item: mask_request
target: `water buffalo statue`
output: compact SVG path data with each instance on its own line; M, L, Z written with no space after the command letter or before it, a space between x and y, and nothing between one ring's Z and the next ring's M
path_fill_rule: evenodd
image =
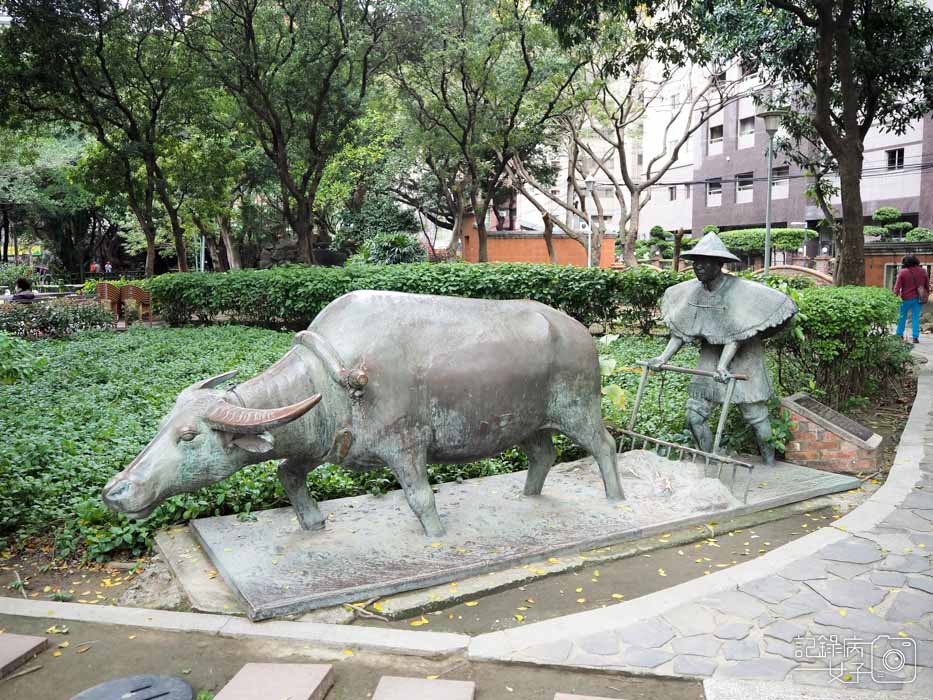
M429 537L444 534L427 473L428 463L462 463L493 456L516 444L528 455L529 468L523 493L537 496L556 457L551 434L563 432L595 456L609 500L622 500L623 494L616 469L615 446L601 419L599 355L585 326L561 312L533 301L498 301L361 290L338 298L321 312L307 330L297 334L293 347L265 372L226 391L216 387L236 374L229 372L185 388L149 445L103 488L103 499L110 508L138 520L146 517L166 498L217 482L248 465L278 458L278 474L303 529L323 529L325 520L307 488L306 475L324 462L360 471L388 465L401 484L409 504Z

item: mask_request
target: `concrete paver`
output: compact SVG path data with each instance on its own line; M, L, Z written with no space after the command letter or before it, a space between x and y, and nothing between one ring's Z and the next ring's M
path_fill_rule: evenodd
M301 664L247 663L216 696L213 700L263 700L267 698L287 698L291 700L322 700L333 685L334 681L333 666L328 664Z
M386 676L381 679L372 700L473 700L475 692L475 683L466 681L431 680L402 677Z

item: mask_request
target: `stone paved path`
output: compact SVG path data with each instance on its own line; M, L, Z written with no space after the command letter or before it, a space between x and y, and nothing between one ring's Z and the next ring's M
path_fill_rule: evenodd
M685 677L782 681L796 685L878 690L885 696L899 691L933 698L933 501L933 371L923 364L915 403L887 483L863 505L830 526L775 550L757 560L620 605L475 638L470 646L470 657ZM925 356L933 356L933 344L922 343L919 349Z

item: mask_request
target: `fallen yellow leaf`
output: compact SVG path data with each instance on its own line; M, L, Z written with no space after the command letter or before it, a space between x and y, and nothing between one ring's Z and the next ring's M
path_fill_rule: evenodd
M624 595L622 594L615 593L611 594L611 597L615 599L623 599L624 597Z
M524 616L520 614L516 614L515 616L514 614L514 619L515 619L519 622L520 622L524 621L525 617Z
M346 656L351 656L355 653L352 650L348 649L344 649L342 653Z
M429 623L429 620L422 615L420 619L411 621L410 624L412 626L418 627Z
M559 563L560 560L559 559L555 557L552 557L547 560L549 562L547 563L555 564Z
M667 575L664 569L663 568L659 568L658 571L658 575L664 577Z
M71 645L69 641L64 641L58 644L58 648L63 648L61 649L67 648Z
M477 601L468 601L463 604L468 607L474 607L478 605L480 603Z
M425 677L428 680L435 680L439 678L439 675L429 675Z
M581 587L577 587L574 591L579 593L583 591L583 588Z
M578 598L576 602L580 604L582 604L586 602L586 598L581 598Z
M133 640L136 639L137 635L133 634L134 635L129 635L128 638L129 640Z
M60 651L54 651L53 653L53 657L58 657L62 656L62 652Z

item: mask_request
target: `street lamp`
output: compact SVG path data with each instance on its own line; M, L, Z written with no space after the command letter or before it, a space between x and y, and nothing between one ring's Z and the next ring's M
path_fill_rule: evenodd
M592 222L592 214L589 208L586 208L587 218L587 236L588 240L587 249L587 268L592 267L592 233L593 229ZM586 193L588 197L592 197L594 192L595 180L591 177L585 180Z
M773 138L780 125L781 118L787 114L786 110L778 109L759 112L757 116L764 120L765 128L768 135L768 152L767 156L768 180L768 189L766 209L766 225L764 259L764 273L768 274L771 260L771 237L773 169Z

